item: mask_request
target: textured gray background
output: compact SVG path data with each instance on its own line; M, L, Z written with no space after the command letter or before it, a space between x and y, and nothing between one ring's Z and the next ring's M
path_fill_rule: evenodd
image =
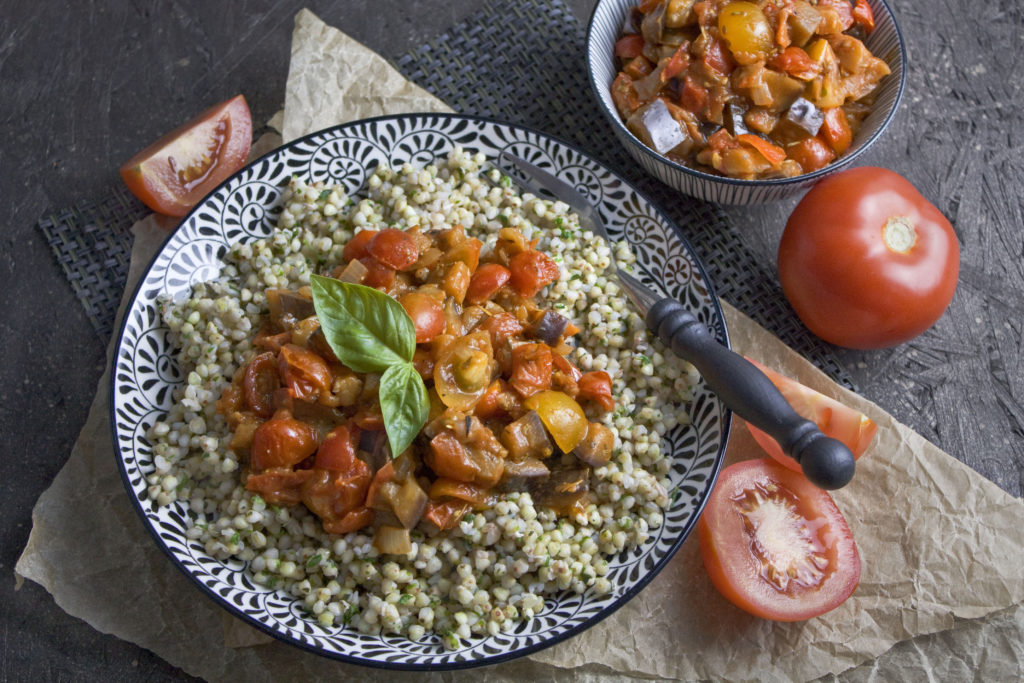
M0 0L0 197L7 212L0 251L0 354L0 441L6 449L0 463L0 680L180 680L187 677L146 651L97 632L65 614L33 583L14 593L9 573L28 536L31 506L63 464L85 416L103 365L103 348L34 224L46 211L100 195L117 180L116 168L137 150L209 104L243 91L258 123L282 106L293 16L303 5L385 56L395 58L432 39L473 12L479 2L461 0L433 3L382 0L372 3L277 0L214 2ZM901 111L887 137L862 162L900 171L952 219L962 246L961 286L947 314L929 333L899 348L868 353L839 351L864 395L1014 495L1021 496L1024 471L1024 374L1021 354L1024 291L1021 183L1024 177L1020 130L1024 129L1022 85L1024 10L1018 0L994 0L983 7L955 0L893 0L909 51L908 89ZM727 211L766 263L774 264L776 243L795 200L771 206ZM583 21L594 0L566 0Z

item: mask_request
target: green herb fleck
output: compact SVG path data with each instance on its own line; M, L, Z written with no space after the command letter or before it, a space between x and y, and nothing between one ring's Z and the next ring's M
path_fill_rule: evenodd
M351 604L348 608L342 615L342 622L346 625L350 623L353 618L360 612L359 608L357 604Z
M406 593L401 595L399 599L399 604L407 604L414 599L413 595Z
M500 179L499 183L503 186L507 188L511 188L513 186L513 182L511 177L507 175L503 175Z
M190 479L188 475L185 475L183 478L175 488L176 492L180 492L190 483Z
M468 513L464 515L463 520L467 522L472 522L475 518L474 514L470 513Z
M504 226L509 226L509 217L504 214L498 214L496 217L499 222Z
M318 200L322 202L328 199L331 193L331 189L324 189L319 193Z
M230 543L234 545L237 545L240 541L240 533L236 531L231 537L230 539Z
M322 555L318 553L309 558L306 563L306 568L310 569L314 567L320 563L322 559Z
M575 273L568 279L573 280L581 280L583 276L579 273Z

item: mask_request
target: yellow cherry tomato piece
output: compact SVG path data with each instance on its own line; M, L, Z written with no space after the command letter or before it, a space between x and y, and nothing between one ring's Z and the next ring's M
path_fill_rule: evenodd
M731 2L719 12L718 23L719 32L732 53L748 53L762 55L768 52L772 47L772 30L766 17L758 5L751 2Z
M528 409L535 410L560 449L566 453L571 452L582 440L586 434L589 422L582 408L572 397L560 391L546 390L534 394L525 400L525 405Z

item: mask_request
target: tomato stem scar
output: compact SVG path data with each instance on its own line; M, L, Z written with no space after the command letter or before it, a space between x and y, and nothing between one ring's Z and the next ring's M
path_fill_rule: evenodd
M909 217L896 215L888 218L882 229L882 236L887 248L895 252L905 254L911 250L916 242L916 231L913 222Z

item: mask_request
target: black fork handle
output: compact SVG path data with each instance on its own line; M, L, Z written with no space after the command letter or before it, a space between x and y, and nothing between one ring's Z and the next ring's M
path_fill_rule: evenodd
M767 376L740 355L720 344L696 318L679 301L665 297L651 307L646 320L647 324L672 351L695 366L709 386L728 407L741 417L770 435L800 464L807 479L822 489L839 489L852 479L855 469L854 455L845 444L822 433L814 423L798 415Z

